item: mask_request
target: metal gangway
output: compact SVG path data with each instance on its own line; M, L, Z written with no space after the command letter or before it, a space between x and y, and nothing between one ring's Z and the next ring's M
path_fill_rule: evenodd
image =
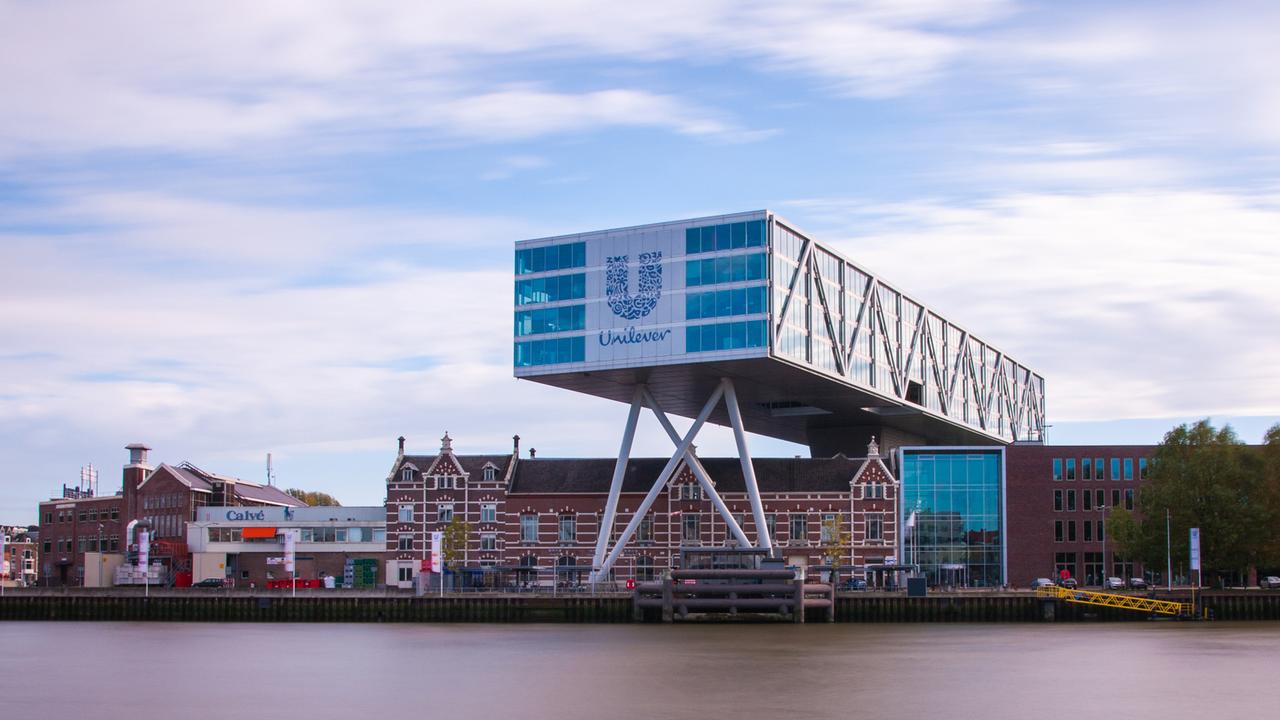
M1037 596L1050 597L1072 603L1137 611L1153 614L1184 618L1195 617L1194 603L1162 600L1131 595L1074 589L1054 585L1036 588Z

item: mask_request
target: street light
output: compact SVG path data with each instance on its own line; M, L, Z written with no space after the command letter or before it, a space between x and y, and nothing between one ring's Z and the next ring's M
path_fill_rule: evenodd
M1100 518L1098 522L1098 535L1102 545L1101 559L1102 569L1100 584L1105 591L1107 588L1107 579L1109 576L1107 571L1105 537L1105 531L1104 526L1106 505L1098 505L1097 508L1099 512Z

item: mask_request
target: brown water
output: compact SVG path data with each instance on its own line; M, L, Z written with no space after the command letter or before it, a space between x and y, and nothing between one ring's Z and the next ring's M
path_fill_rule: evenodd
M1280 718L1280 623L1150 623L1046 625L818 625L686 626L47 623L0 623L0 718L425 718L906 718L1081 718L1122 715L1127 718Z

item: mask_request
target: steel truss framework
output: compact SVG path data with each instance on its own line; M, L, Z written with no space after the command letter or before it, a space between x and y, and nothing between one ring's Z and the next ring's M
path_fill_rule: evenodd
M666 414L644 384L636 385L615 467L594 553L591 578L592 583L606 577L682 460L689 468L702 489L726 523L729 531L742 547L754 547L772 552L772 543L767 528L763 507L748 448L740 410L732 381L727 378L722 378L683 437L679 435ZM692 442L723 398L737 447L757 535L757 545L753 545L716 490L700 461L691 451ZM676 448L612 548L607 545L616 517L623 482L640 413L644 406L651 410Z
M774 285L786 291L769 330L775 355L794 360L904 402L912 403L1006 440L1041 440L1044 426L1044 383L1039 375L902 292L774 218L774 256L786 262L774 262ZM804 348L783 350L778 340L789 327L804 334ZM798 259L779 250L778 236L785 232L802 241ZM855 376L855 357L870 365L869 378ZM823 266L835 271L824 275Z

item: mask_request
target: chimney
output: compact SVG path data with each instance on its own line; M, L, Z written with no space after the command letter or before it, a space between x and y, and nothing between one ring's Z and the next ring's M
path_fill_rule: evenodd
M513 436L513 456L518 457L519 453L520 436L517 434Z
M529 453L531 459L535 458L536 456L536 448L530 448Z
M400 436L398 439L398 458L404 456L405 444L406 440L404 436Z
M125 446L130 454L129 463L123 468L122 489L124 497L124 513L128 519L137 518L139 510L137 496L137 489L147 477L152 468L148 465L148 452L152 449L141 443L136 443Z

